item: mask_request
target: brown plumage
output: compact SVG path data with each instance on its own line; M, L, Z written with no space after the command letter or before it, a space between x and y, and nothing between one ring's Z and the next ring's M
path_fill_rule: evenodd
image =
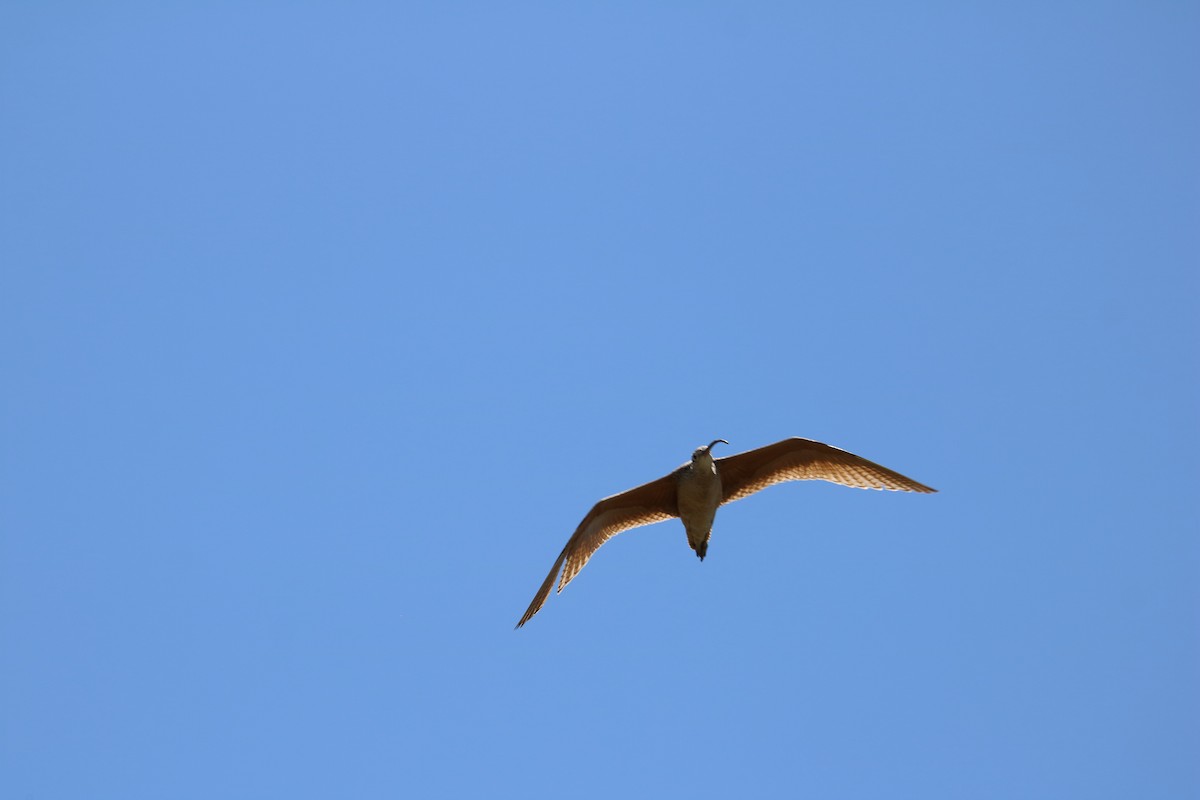
M681 516L692 548L703 561L716 510L722 504L739 500L772 485L786 481L823 480L859 488L932 493L936 490L856 455L819 442L792 437L770 445L728 457L712 459L711 448L722 439L694 451L691 461L663 477L600 501L586 515L568 541L517 627L521 627L542 608L561 569L557 590L561 592L602 544L622 531Z

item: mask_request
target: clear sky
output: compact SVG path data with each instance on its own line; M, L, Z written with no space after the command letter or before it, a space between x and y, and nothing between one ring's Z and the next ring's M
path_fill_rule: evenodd
M5 798L783 797L856 798L1179 798L1200 796L1200 367L1200 7L1189 2L955 3L12 3L0 9L0 790ZM594 500L664 474L717 436L737 452L791 436L812 437L861 454L941 490L930 497L790 483L720 510L706 561L696 561L676 520L617 536L525 629L512 629L568 536Z

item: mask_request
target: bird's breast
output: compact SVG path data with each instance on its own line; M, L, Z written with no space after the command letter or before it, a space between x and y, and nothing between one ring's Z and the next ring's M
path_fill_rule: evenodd
M689 530L695 528L710 529L722 496L720 476L714 470L694 467L680 473L677 490L677 500L680 517Z

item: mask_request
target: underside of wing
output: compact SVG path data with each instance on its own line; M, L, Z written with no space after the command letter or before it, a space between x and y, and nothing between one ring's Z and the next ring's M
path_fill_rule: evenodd
M812 440L791 438L764 447L716 460L723 487L723 503L736 501L777 483L802 480L822 480L858 488L931 493L935 490L892 470L843 450Z
M662 478L599 501L583 519L566 545L517 626L521 627L542 608L561 568L562 574L556 590L561 591L575 577L601 545L620 532L669 519L679 515L676 500L676 477L674 472Z

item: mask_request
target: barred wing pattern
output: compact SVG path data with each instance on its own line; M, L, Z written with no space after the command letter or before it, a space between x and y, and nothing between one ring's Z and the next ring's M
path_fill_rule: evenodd
M560 569L566 563L556 590L560 592L575 577L601 545L622 531L666 520L678 515L676 496L677 471L661 478L599 501L583 519L569 540L523 616L515 627L520 628L540 610L546 601Z
M790 438L764 447L715 460L722 481L723 493L722 504L739 500L777 483L801 480L822 480L857 488L932 493L936 490L859 456L816 441L799 438Z

